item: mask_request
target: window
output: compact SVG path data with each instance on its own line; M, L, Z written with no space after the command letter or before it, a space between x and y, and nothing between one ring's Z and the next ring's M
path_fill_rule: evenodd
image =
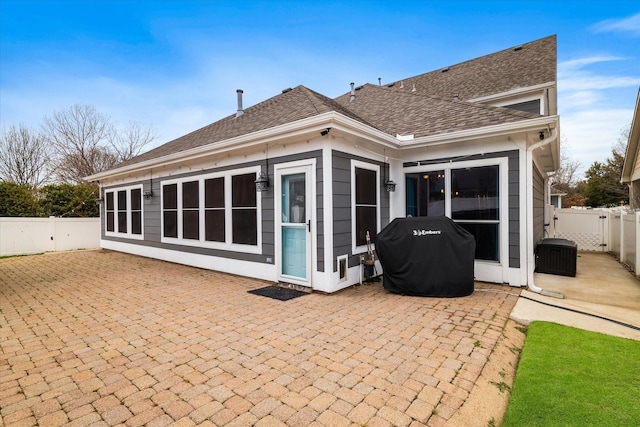
M225 202L224 179L223 177L205 180L205 241L225 242Z
M143 227L142 190L140 185L135 187L127 187L114 190L105 191L105 197L106 201L105 212L106 213L105 224L106 235L141 239Z
M114 221L115 213L114 192L106 192L106 232L115 232L115 225Z
M431 170L423 172L406 174L406 208L407 216L448 216L472 234L476 240L476 249L475 258L480 260L495 261L500 261L500 196L499 192L500 184L500 165L492 165L473 167L461 167L455 163L446 169Z
M177 201L177 184L172 184L168 185L164 185L162 192L163 220L163 236L167 237L178 238L178 233L177 226L178 222Z
M162 183L162 242L254 253L260 253L261 249L260 198L257 194L255 184L258 168L249 168L241 170L235 170L233 174L227 173L219 173L166 181Z
M232 229L233 243L255 245L257 242L257 195L255 185L256 174L244 174L232 176Z
M182 210L183 238L198 240L199 238L199 185L198 181L192 181L188 182L182 183Z
M352 160L352 224L354 252L360 252L364 250L367 243L366 236L369 233L371 243L374 243L379 229L379 212L378 208L379 192L379 167L369 164Z

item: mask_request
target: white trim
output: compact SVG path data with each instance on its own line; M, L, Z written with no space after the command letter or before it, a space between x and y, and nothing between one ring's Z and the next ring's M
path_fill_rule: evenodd
M529 86L513 89L508 91L475 98L469 99L466 101L471 102L475 102L479 103L491 101L500 100L504 98L517 96L528 95L532 93L542 91L547 88L556 87L556 81L550 81L550 82Z
M435 164L407 167L402 171L406 174L411 173L418 173L445 170L445 189L451 189L451 169L471 168L487 166L499 166L499 218L498 222L499 226L499 261L475 260L475 275L477 280L499 283L509 282L509 206L508 157L496 157L483 159L452 162L446 162ZM451 202L450 191L445 191L445 216L451 218ZM471 221L475 224L483 221Z
M358 168L374 171L376 174L376 225L377 229L373 232L376 234L381 230L381 219L380 196L380 167L379 165L351 159L351 220L352 254L354 255L367 252L367 245L362 245L358 246L356 242L356 184L355 169Z
M306 286L313 288L317 261L316 247L315 242L317 241L316 232L316 182L315 178L316 164L316 158L276 164L274 166L274 231L275 235L274 244L278 280L285 282ZM301 280L297 277L282 274L282 198L281 177L285 174L294 174L296 173L304 173L306 191L305 210L308 212L307 219L310 223L310 229L307 233L307 240L306 245L307 255L306 278Z
M233 243L232 228L232 176L255 173L257 175L260 171L260 165L218 172L161 180L160 185L160 234L162 243L173 244L255 254L262 254L262 193L258 191L256 195L257 223L257 245L241 244ZM225 192L225 242L213 242L205 240L204 214L205 210L204 201L204 183L206 179L224 178ZM199 185L199 239L184 239L182 227L182 183L198 181ZM177 224L178 238L164 237L164 229L163 186L177 184Z
M416 138L410 141L400 141L395 137L356 120L336 112L330 111L315 116L232 138L216 142L165 156L155 158L88 176L83 179L90 182L125 175L159 166L165 167L179 163L208 156L219 155L231 151L265 144L276 143L282 144L288 140L301 140L330 127L337 132L344 132L358 138L363 138L384 147L399 149L409 149L426 146L446 144L474 139L504 135L516 132L524 132L533 131L548 127L556 127L559 119L557 115L541 117L436 135Z
M103 223L105 236L131 239L138 240L144 240L144 199L143 197L144 191L142 183L141 184L133 185L119 187L103 188L104 194L104 219ZM132 234L132 227L131 190L140 189L141 234ZM119 231L118 220L118 200L117 193L121 191L126 191L127 207L126 211L127 219L127 229L124 233ZM113 193L114 201L114 231L107 231L107 193Z
M256 262L247 261L194 253L186 253L178 249L174 250L165 248L160 248L102 239L100 243L101 248L142 256L195 267L264 280L272 282L277 282L275 265Z

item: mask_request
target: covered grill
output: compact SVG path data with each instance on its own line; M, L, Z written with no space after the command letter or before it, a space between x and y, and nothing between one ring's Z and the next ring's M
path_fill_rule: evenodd
M419 217L395 219L378 234L376 244L376 251L384 272L384 288L392 292L406 295L444 297L457 297L471 295L474 290L474 267L475 239L471 234L447 217Z

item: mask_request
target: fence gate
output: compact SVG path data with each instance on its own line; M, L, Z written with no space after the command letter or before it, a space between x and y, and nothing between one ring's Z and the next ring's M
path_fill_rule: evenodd
M609 218L610 212L602 211L567 209L555 209L553 220L555 233L555 237L568 239L574 241L578 246L578 250L606 252L608 250L607 246L609 229Z

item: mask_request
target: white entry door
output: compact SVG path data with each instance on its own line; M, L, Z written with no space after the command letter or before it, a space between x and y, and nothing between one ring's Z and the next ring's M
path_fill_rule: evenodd
M276 167L276 207L276 249L279 271L279 280L285 282L306 286L311 286L312 247L311 242L312 230L313 196L311 178L313 169L311 165L300 165L302 166Z

